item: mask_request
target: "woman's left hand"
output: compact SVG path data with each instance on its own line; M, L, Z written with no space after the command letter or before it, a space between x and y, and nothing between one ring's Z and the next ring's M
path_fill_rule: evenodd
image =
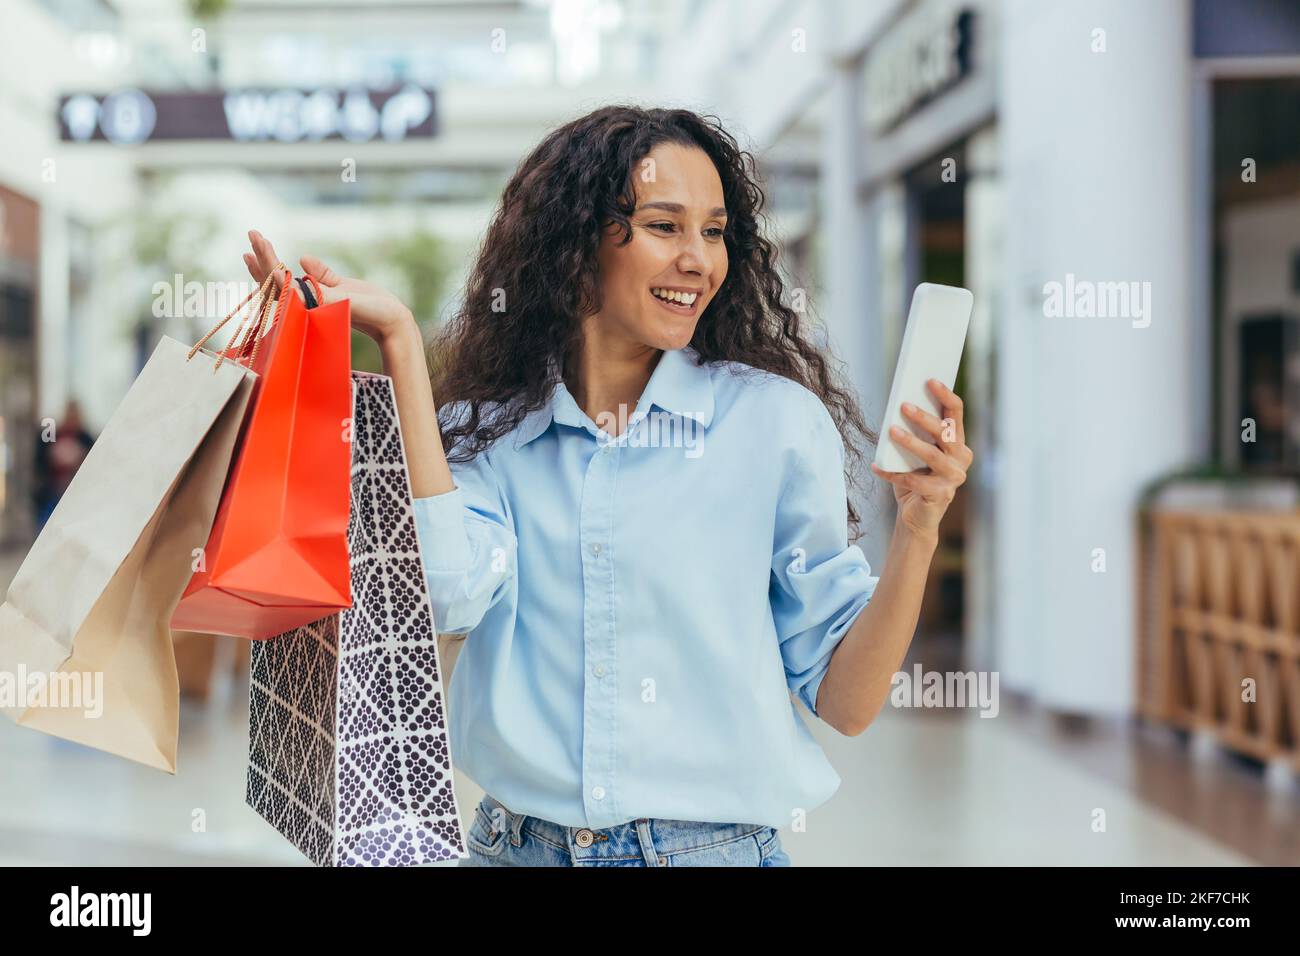
M905 429L893 425L888 437L924 461L929 468L912 472L890 472L882 470L874 462L870 465L875 474L893 485L898 508L896 525L921 537L936 538L940 521L954 497L957 488L965 481L967 472L973 460L973 452L965 443L962 399L935 378L926 383L942 405L943 419L908 403L902 406L902 414L936 439L937 445L924 441Z

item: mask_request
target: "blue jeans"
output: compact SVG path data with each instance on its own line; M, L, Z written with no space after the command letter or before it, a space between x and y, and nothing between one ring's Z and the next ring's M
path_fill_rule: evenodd
M469 855L459 861L458 866L647 866L670 867L695 866L792 866L774 827L751 824L727 824L644 818L603 829L569 827L531 816L511 812L496 799L486 794L476 808L466 838Z

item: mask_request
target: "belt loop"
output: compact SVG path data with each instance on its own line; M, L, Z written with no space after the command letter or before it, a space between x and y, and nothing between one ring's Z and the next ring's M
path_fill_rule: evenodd
M493 807L499 807L507 817L508 822L504 830L509 832L512 845L517 848L522 845L521 831L525 818L524 814L514 812L501 801L490 794L485 794L485 800ZM489 812L488 816L495 830L495 815Z
M662 858L658 853L651 838L649 818L641 818L636 820L635 825L644 859L647 867L657 867L665 865Z
M522 844L522 838L521 831L527 815L520 813L511 813L510 837L512 846L519 848Z

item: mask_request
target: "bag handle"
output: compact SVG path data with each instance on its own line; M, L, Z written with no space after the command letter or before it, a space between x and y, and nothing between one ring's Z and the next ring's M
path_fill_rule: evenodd
M296 279L301 289L308 309L313 309L323 303L323 294L319 283L315 277L307 273ZM308 289L308 282L312 288Z
M186 356L189 361L204 344L247 304L256 296L261 296L254 323L246 324L253 313L241 319L236 329L234 343L219 353L214 368L214 376L228 356L236 360L244 358L250 342L253 344L251 366L256 358L262 336L266 328L282 315L292 291L292 273L282 261L264 279L258 289L251 293L197 342ZM285 274L279 295L274 299L268 294L276 271L283 269ZM276 309L272 312L270 306L274 300Z

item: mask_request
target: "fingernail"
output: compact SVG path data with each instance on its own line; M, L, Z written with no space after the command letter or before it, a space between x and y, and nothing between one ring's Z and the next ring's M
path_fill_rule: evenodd
M915 406L909 402L905 402L902 406L903 409L910 412L915 410Z

